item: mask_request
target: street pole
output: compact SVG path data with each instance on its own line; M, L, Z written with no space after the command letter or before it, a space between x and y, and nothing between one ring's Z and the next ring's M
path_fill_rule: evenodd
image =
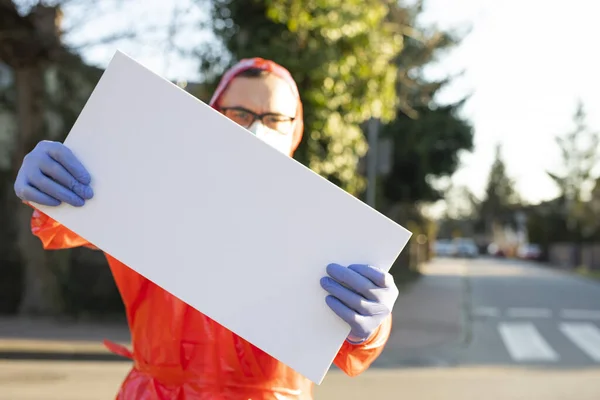
M368 123L368 145L369 147L367 155L367 204L375 209L376 193L376 184L378 165L378 156L377 152L378 148L378 134L379 122L376 118L371 118Z

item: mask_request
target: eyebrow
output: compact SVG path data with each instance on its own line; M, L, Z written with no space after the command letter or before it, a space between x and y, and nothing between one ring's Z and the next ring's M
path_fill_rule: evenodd
M259 115L264 115L281 116L294 119L296 118L296 115L290 115L286 113L283 113L275 111L270 111L263 113L257 113L257 112L242 106L237 105L235 106L222 106L219 108L224 109L229 109L236 110L245 111L261 116Z

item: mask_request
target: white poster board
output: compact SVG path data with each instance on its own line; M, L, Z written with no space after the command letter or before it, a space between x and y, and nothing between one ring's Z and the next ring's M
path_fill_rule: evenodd
M117 52L64 142L91 172L95 197L80 209L66 205L56 207L34 206L96 246L198 310L316 383L321 382L349 331L349 327L327 307L319 281L329 263L368 263L388 270L410 238L408 231L295 161L280 153L183 90L145 68L121 52Z

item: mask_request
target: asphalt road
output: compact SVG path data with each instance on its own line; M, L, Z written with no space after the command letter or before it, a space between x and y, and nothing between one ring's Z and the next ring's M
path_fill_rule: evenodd
M518 368L465 367L461 368L419 368L371 370L356 378L349 378L338 371L331 371L322 386L315 388L315 400L359 400L370 399L393 400L401 399L430 400L594 400L600 399L600 388L597 383L600 378L600 371L558 371L548 370L542 371ZM117 389L127 370L127 365L123 363L51 361L0 361L0 400L101 400L114 399Z
M475 260L447 260L430 264L424 277L409 290L402 293L395 310L396 327L381 361L363 375L352 380L334 368L315 392L315 399L396 399L403 398L437 400L473 399L508 400L518 399L547 400L600 400L600 283L527 263L480 258ZM31 400L36 399L89 400L113 398L118 386L129 368L129 364L121 362L29 361L0 360L0 400ZM32 329L12 326L13 333Z
M566 368L600 367L600 286L598 282L582 278L559 271L539 267L534 264L515 261L487 259L464 261L464 273L467 280L466 310L467 314L467 342L458 359L461 364L478 365L519 365Z

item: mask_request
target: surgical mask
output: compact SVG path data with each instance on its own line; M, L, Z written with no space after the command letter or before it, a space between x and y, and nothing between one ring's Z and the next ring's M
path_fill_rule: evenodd
M250 132L263 141L284 154L289 155L291 151L293 137L292 133L286 134L281 133L268 127L264 125L259 121L255 121L251 126L247 128Z

